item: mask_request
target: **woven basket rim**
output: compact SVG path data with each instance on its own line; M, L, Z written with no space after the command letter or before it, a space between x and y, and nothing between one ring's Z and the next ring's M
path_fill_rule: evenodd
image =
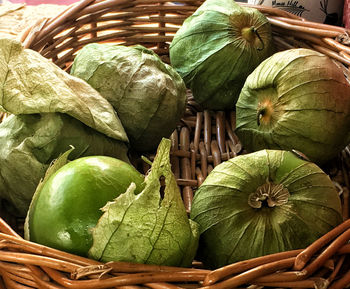
M19 37L24 46L38 51L47 57L46 53L51 50L48 58L56 59L55 63L62 64L54 49L61 43L70 39L70 35L59 37L55 41L53 36L79 23L84 24L88 15L93 18L90 22L98 20L100 15L130 6L135 5L136 7L141 5L141 10L153 5L162 6L175 6L171 2L164 0L159 1L147 0L130 1L128 0L83 0L69 6L57 16L50 19L41 19L22 33ZM296 36L301 39L309 42L311 48L327 55L346 65L350 65L349 30L342 27L308 21L303 18L280 9L238 2L237 3L242 6L249 7L257 9L266 15L268 19L277 32L281 32L281 35ZM200 4L204 1L179 0L178 3L182 3L181 12L185 18L195 11L196 6L185 6L189 3L195 3ZM82 41L80 46L79 38L75 38L75 43L72 54L88 42ZM165 41L170 41L172 37L165 37L163 33L158 33L159 40L158 44ZM47 43L53 43L45 50L42 46ZM108 41L109 37L105 37L102 41ZM91 34L96 34L92 28ZM276 37L277 42L281 40ZM67 25L68 21L72 25ZM164 13L168 10L164 9ZM90 33L89 30L85 33ZM289 45L285 43L282 45Z

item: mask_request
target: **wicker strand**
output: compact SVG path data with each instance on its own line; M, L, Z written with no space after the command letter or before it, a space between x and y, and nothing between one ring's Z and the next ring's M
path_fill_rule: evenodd
M239 262L229 265L223 267L213 271L207 275L203 283L204 286L208 286L218 282L220 280L222 280L231 275L237 274L253 268L267 263L274 262L287 258L295 257L303 250L292 250L294 251L283 252L264 256L244 261Z
M76 265L85 266L101 264L101 263L93 260L67 253L45 246L32 242L25 240L20 237L20 238L2 233L1 232L2 228L0 228L0 238L1 242L7 241L19 245L24 252L29 252L33 253L35 252L40 255L54 259L60 259L63 261L76 264Z
M314 261L313 261L302 270L304 271L306 276L310 276L311 275L321 267L324 263L325 262L335 254L339 248L340 248L350 240L350 229L348 229L333 241L320 255L316 257Z
M46 273L37 267L32 265L28 265L28 266L32 272L33 277L36 281L39 287L39 288L48 289L63 289L65 288L61 286L53 283Z
M183 288L172 284L166 283L147 283L144 285L150 288L157 289L181 289Z
M14 230L0 217L0 232L2 232L11 236L13 236L17 238L20 238L19 234Z
M333 281L336 277L344 263L344 261L346 257L345 255L342 255L339 259L332 273L327 279L327 283L329 284L333 282Z
M328 285L327 280L320 278L311 278L307 280L298 281L282 282L260 283L255 284L261 286L273 287L292 288L326 288Z
M197 282L201 281L205 278L205 274L198 274L191 271L173 272L165 272L137 273L124 275L116 277L112 277L107 279L101 279L81 280L77 281L69 279L64 275L58 271L52 269L48 267L43 267L43 270L56 282L62 286L68 286L71 288L85 288L87 289L108 288L116 286L134 285L147 283L170 282L187 282L195 281Z
M248 283L261 276L281 270L290 268L293 264L295 260L295 257L287 258L258 266L245 272L228 279L224 280L221 282L208 286L204 286L203 289L225 289L234 288L241 285Z
M300 253L296 258L294 266L294 270L301 270L311 258L317 251L336 237L345 232L350 228L350 219L344 222L320 238ZM348 240L350 239L349 237Z
M329 288L330 289L340 289L347 288L349 286L350 282L350 269L345 275L338 280L333 283Z
M295 258L295 262L298 268L304 269L300 271L276 273L259 278L255 281L260 282L276 282L295 281L299 281L304 279L310 276L326 262L330 258L336 254L338 250L346 244L350 239L350 229L345 229L349 224L348 220L331 231L312 244ZM327 243L331 237L336 237L332 243L324 250L309 264L304 268L307 261L311 259L312 255L311 254L315 253ZM295 269L295 263L294 265L294 271Z
M312 28L320 29L324 30L337 32L343 34L348 30L343 28L343 27L325 24L308 21L302 21L299 19L293 19L289 17L270 16L270 18L276 19L286 23L298 26L302 26Z

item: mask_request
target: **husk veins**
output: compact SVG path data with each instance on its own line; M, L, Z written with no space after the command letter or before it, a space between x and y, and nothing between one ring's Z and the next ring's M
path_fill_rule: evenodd
M162 138L150 171L145 178L145 188L136 196L134 192L135 187L133 182L125 193L121 195L113 201L106 204L102 209L104 213L93 230L93 244L89 252L90 257L104 262L111 261L122 261L149 264L176 266L190 266L197 249L199 236L198 224L188 218L176 180L171 170L170 155L171 140ZM164 195L160 184L160 178L165 178Z
M196 192L192 203L191 218L200 225L201 238L198 257L203 263L212 268L217 268L235 262L273 253L301 248L307 246L342 221L341 210L341 203L336 189L329 177L318 167L313 163L302 158L294 152L278 150L262 150L249 154L241 155L222 163L214 168Z

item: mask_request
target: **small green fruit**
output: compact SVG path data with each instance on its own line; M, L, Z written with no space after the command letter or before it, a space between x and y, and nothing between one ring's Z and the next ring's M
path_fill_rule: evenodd
M127 190L132 181L136 184L136 189L135 193L139 193L143 188L144 177L132 166L120 160L111 157L101 156L91 156L78 159L68 163L55 172L44 184L39 192L35 196L28 212L28 226L26 235L29 235L30 240L51 247L79 255L86 256L92 244L92 236L90 231L96 224L98 220L102 215L101 208Z

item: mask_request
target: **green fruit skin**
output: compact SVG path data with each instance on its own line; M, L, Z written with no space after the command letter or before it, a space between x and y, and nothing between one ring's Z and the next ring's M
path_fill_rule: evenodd
M78 159L66 164L53 174L44 185L37 197L31 205L29 212L29 235L31 241L64 251L83 256L87 256L87 253L92 244L92 236L90 231L96 224L102 213L100 209L107 203L126 191L132 181L136 184L136 193L142 192L144 177L132 166L120 160L111 157L101 156L91 156Z
M334 158L348 143L348 139L350 123L350 85L340 68L327 56L309 49L297 48L276 53L261 63L248 77L241 91L236 107L236 132L245 149L251 152L263 149L269 149L296 150L301 152L314 162L320 165L324 164ZM267 105L268 110L258 122L259 110Z

